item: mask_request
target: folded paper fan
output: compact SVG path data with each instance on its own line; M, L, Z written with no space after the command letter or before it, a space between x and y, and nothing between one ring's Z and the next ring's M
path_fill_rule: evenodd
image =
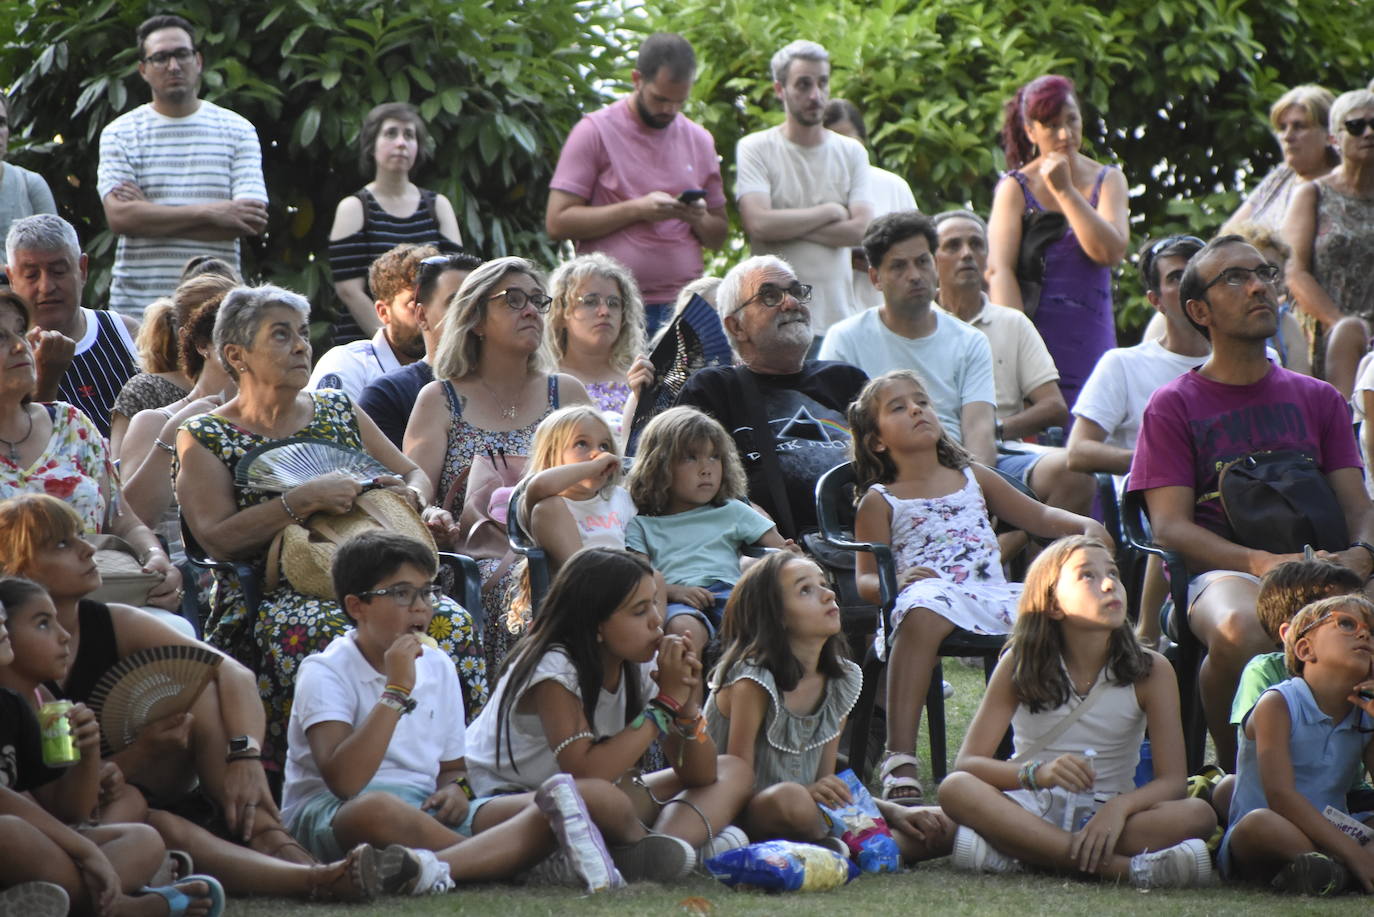
M731 365L733 356L728 338L715 308L701 296L694 294L661 332L653 345L650 356L655 375L654 383L641 393L630 429L627 434L626 455L635 455L639 435L652 417L672 406L691 374L699 369L710 366Z
M121 659L101 676L86 702L97 715L106 752L117 753L132 744L139 730L151 722L188 711L200 695L222 661L222 656L204 647L183 645L165 645L137 651Z
M348 448L331 441L309 438L291 438L268 443L249 451L235 465L235 480L239 486L265 493L281 493L330 473L344 473L365 487L375 486L376 477L395 474L367 453Z

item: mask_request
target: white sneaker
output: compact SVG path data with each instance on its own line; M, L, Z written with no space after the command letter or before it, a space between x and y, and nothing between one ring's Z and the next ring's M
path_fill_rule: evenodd
M670 835L650 833L636 843L612 848L611 855L622 876L629 881L651 880L656 881L675 881L686 877L696 865L696 852L686 841Z
M1020 872L1025 869L1021 862L998 851L971 828L960 826L956 830L952 860L955 867L969 871L1002 874Z
M1177 888L1202 886L1211 884L1213 877L1212 859L1205 842L1199 839L1192 839L1158 851L1141 853L1130 859L1130 879L1133 886L1140 888Z
M388 894L415 895L440 894L453 889L454 885L448 864L439 860L432 851L393 844L383 850L378 869L378 874L382 890Z
M709 842L696 850L698 863L703 863L707 860L731 850L742 848L750 843L748 836L739 826L729 825L714 836Z
M601 833L591 819L573 778L568 773L558 773L546 780L535 793L535 801L539 809L547 818L559 844L559 853L582 887L591 893L622 887L626 884L605 846Z

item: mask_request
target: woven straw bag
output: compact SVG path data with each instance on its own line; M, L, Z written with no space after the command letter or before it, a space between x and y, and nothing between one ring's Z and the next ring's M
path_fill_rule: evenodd
M387 489L366 490L356 498L350 511L340 515L317 513L308 518L305 526L291 524L280 532L269 548L266 567L266 586L269 591L276 590L283 575L294 590L304 594L329 599L335 598L330 566L337 547L353 535L372 530L385 530L412 537L427 545L431 552L437 551L432 535L420 517L403 497Z

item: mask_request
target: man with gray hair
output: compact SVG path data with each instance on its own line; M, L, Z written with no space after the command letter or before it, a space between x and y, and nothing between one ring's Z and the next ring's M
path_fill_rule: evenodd
M845 409L868 380L863 372L850 364L806 359L813 337L810 319L811 286L800 282L790 265L774 255L758 255L741 262L727 273L716 293L716 306L740 365L710 367L694 372L679 395L676 403L694 406L715 417L732 434L746 471L751 499L771 514L781 534L794 539L817 527L814 494L817 477L846 459L850 440Z
M835 323L858 312L852 289L850 248L859 244L873 213L867 153L861 143L823 128L822 120L829 92L830 64L826 49L814 42L798 40L776 52L771 62L774 92L784 105L784 123L743 137L738 143L736 195L741 217L754 254L777 254L793 266L801 281L814 287L814 330L820 335Z
M81 307L82 294L88 271L88 257L80 251L76 230L66 220L53 214L38 214L13 222L6 237L5 270L13 288L31 307L34 328L30 331L37 381L34 399L41 402L60 400L77 406L109 437L112 405L122 386L137 372L137 349L133 339L139 327L134 319L105 310L94 310Z

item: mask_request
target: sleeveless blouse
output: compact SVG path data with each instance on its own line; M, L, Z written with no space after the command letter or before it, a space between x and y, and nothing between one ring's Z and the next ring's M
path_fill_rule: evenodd
M1374 198L1360 198L1337 190L1319 180L1315 186L1318 194L1317 215L1312 256L1313 276L1342 313L1374 320Z

